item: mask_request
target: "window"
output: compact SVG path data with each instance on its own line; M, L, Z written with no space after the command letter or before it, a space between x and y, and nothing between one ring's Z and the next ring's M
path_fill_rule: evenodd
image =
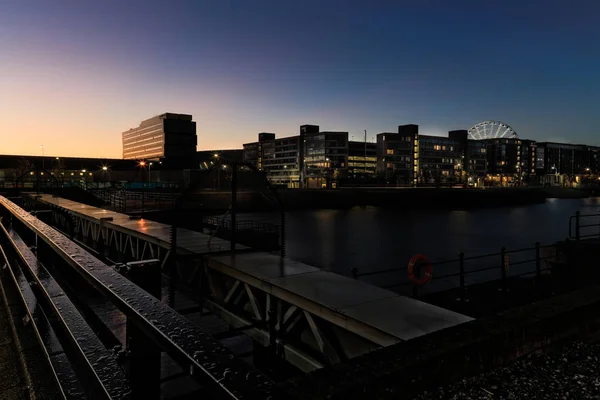
M434 145L434 150L438 151L441 150L441 146L439 145Z
M387 149L386 154L391 155L395 154L394 153L394 149Z
M391 169L392 167L392 163L387 162L389 163L386 164L386 168Z

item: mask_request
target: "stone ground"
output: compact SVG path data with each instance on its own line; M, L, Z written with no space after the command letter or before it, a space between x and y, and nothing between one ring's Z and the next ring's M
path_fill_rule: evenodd
M447 387L441 387L429 392L425 392L414 399L418 400L451 399L460 400L479 399L483 400L498 399L600 399L600 344L594 344L574 343L550 354L521 359L505 367L495 369L487 373L466 379Z

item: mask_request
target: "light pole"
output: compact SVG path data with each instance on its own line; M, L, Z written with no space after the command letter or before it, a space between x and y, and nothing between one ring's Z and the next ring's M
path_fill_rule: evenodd
M327 188L331 188L331 176L330 159L328 158L326 158L328 174Z
M220 169L218 165L217 166L217 185L216 189L217 191L220 190ZM218 162L219 155L220 154L216 153L215 152L214 157Z
M364 130L365 135L364 138L364 172L366 178L367 172L367 130Z
M148 180L149 182L153 181L151 179L151 166L154 164L151 162L150 161L148 165L149 167L149 173Z
M41 162L42 160L41 167L42 165L42 170L40 174L40 177L42 173L43 175L44 167L44 149L43 145L40 145L40 147L42 155L42 159ZM39 175L38 177L38 182L39 180Z

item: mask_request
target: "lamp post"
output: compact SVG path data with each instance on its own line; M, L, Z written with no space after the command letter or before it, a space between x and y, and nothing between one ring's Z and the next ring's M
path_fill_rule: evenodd
M217 185L216 190L218 191L220 188L220 169L217 165ZM220 154L216 153L212 156L218 161L219 155Z
M328 158L326 158L328 174L327 188L331 188L331 176L330 159Z
M151 166L154 164L151 162L150 161L148 165L149 167L149 173L148 180L149 182L153 181L151 179Z
M364 130L364 170L365 178L367 174L367 130Z

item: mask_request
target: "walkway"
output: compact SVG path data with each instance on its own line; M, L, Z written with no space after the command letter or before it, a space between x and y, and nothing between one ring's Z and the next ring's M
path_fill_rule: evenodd
M72 213L97 222L102 221L104 225L109 225L117 230L121 230L133 235L153 238L160 245L165 248L170 248L172 227L166 224L145 219L132 219L129 215L91 206L48 194L40 194L38 200L64 209ZM217 252L230 251L230 241L215 237L210 240L210 235L182 228L177 228L177 243L178 253L206 254ZM237 244L236 250L244 250L248 247Z
M181 228L177 232L177 247L195 254L207 255L209 267L283 300L301 309L314 314L334 324L368 338L383 347L473 320L470 317L380 288L361 281L333 273L272 254L259 252L242 252L235 255L223 255L230 247L230 241L214 237L208 246L209 235ZM145 219L133 220L127 215L44 194L38 200L59 207L107 226L125 230L129 233L157 239L166 246L170 247L170 226ZM236 249L248 249L238 245ZM221 254L208 254L221 251Z

